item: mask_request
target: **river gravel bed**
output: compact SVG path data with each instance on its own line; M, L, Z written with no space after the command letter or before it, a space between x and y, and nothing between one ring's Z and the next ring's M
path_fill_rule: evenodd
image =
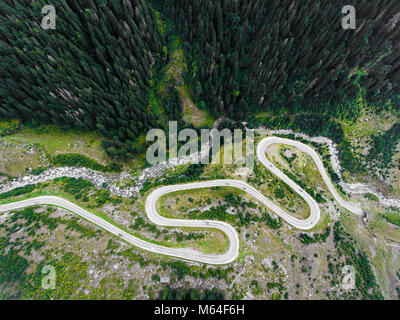
M107 184L107 188L115 195L123 197L130 197L137 196L145 181L149 179L159 177L168 169L198 160L202 155L201 151L182 158L174 158L159 164L153 165L143 170L139 177L133 177L129 172L124 172L117 174L109 174L103 173L86 168L76 167L62 167L49 169L38 175L29 175L9 181L0 184L0 194L4 193L19 187L23 187L30 184L35 184L51 180L62 177L81 178L90 181L98 188L103 188L103 184ZM374 187L370 185L362 183L347 183L343 180L339 158L339 152L337 146L331 139L324 137L311 137L305 134L295 132L291 130L271 130L261 127L254 131L261 132L271 135L277 134L286 135L292 134L296 137L302 138L309 141L326 145L328 147L333 169L340 178L340 184L346 192L354 194L363 194L370 193L375 194L383 205L388 206L400 207L400 199L388 199ZM122 183L127 180L133 181L134 186L122 187L117 185Z

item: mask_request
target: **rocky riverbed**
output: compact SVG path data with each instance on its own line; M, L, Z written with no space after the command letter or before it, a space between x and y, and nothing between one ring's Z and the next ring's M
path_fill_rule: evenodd
M31 184L35 184L51 180L61 177L81 178L92 182L97 188L101 188L106 185L110 192L118 196L127 197L132 197L137 195L146 180L159 177L168 169L199 160L203 153L201 151L182 158L174 158L159 164L144 169L138 177L133 177L129 172L124 172L117 174L108 174L95 171L87 168L75 167L62 167L49 169L38 175L29 175L10 181L4 182L0 184L0 193L4 193L13 189ZM289 130L269 130L266 128L257 128L256 132L263 132L270 135L277 134L287 135L292 134L296 136L307 140L311 142L321 143L327 145L330 153L332 166L334 170L340 178L340 184L347 193L360 194L370 193L375 194L383 205L388 206L400 207L400 199L387 199L371 185L360 183L347 183L343 180L339 158L339 152L337 146L331 139L324 137L311 137L307 135ZM130 181L133 186L121 187L124 181Z
M400 199L389 199L383 196L384 195L371 185L362 183L347 183L344 181L341 173L342 171L339 159L339 152L337 146L331 139L324 137L311 137L305 134L295 132L291 130L269 130L265 128L260 128L255 131L265 131L269 134L281 134L285 135L292 134L297 137L302 138L311 142L319 143L328 146L329 152L331 159L331 163L334 171L340 178L340 184L344 191L355 194L363 194L370 193L376 195L379 199L381 204L385 206L389 206L400 207Z

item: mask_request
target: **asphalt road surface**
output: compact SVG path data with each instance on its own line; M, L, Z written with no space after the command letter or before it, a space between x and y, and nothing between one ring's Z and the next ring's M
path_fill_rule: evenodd
M200 220L170 219L160 216L157 211L156 204L160 197L177 191L198 189L214 187L232 187L242 190L257 200L294 227L303 230L310 230L317 224L320 218L320 210L318 204L310 195L272 164L266 157L266 148L272 144L282 144L294 146L312 157L324 181L337 202L348 210L358 215L362 214L362 210L345 201L337 192L326 172L322 162L317 153L311 148L301 142L277 137L267 137L258 144L257 151L257 157L264 166L287 184L304 199L310 208L310 216L306 219L297 219L267 198L252 186L240 180L218 180L167 186L155 190L147 197L145 208L148 218L156 225L168 227L210 228L220 230L226 234L229 240L229 248L224 254L206 254L193 249L164 247L145 241L133 236L110 223L80 207L62 198L51 196L45 196L21 201L0 206L0 213L36 205L51 205L63 208L85 219L120 238L142 249L161 254L181 259L216 265L229 264L237 259L239 252L239 239L236 230L230 225L222 221Z

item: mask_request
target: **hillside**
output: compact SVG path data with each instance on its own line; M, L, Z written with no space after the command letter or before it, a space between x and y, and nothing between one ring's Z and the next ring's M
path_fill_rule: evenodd
M362 112L362 104L356 102L363 96L366 103L377 105L388 103L395 109L399 107L400 77L398 12L400 4L395 0L367 1L351 1L357 9L358 30L343 30L340 25L342 1L292 1L286 0L264 1L222 1L198 0L165 2L156 0L139 2L115 0L106 2L85 0L61 1L57 6L57 30L44 30L40 28L41 10L46 1L35 1L27 5L21 0L4 0L0 5L0 64L0 116L57 125L98 131L107 138L106 148L113 157L124 158L129 154L137 152L133 143L139 135L150 128L162 126L160 114L165 112L169 120L174 119L184 110L173 84L169 84L160 107L155 107L151 102L152 96L161 94L153 90L168 65L174 58L174 52L169 48L177 35L182 41L187 64L181 77L188 87L194 102L202 109L209 109L214 116L224 115L241 121L259 112L272 112L278 115L305 113L315 114L323 121L329 121L328 135L334 135L336 119L356 121ZM297 119L300 128L309 126L309 116Z
M8 0L0 2L0 78L0 116L4 118L18 118L26 121L31 120L43 124L55 124L65 127L77 127L88 130L97 130L117 146L122 142L134 140L144 131L158 125L155 116L148 108L150 81L162 57L162 41L153 12L145 2L118 1L90 1L85 0L63 1L57 2L57 30L43 30L40 26L42 17L41 10L47 1L35 1L28 4L23 0Z
M56 29L42 29L44 0L0 0L0 299L150 299L315 300L326 299L353 300L400 299L400 0L55 0ZM221 149L209 151L210 163L193 163L197 152L191 143L189 159L149 164L147 133L153 128L168 130L170 121L177 121L180 136L207 129L257 129L244 142L221 139ZM356 29L342 28L343 6L352 5L356 10ZM56 271L57 287L49 290L43 286L44 268L51 266ZM232 163L219 163L217 157L229 156L232 150ZM355 282L349 290L345 282L351 272ZM178 147L186 143L179 137ZM167 133L165 144L171 146Z

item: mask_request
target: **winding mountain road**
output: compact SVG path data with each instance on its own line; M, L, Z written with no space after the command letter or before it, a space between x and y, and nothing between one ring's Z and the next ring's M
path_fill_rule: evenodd
M45 196L21 201L0 206L0 212L5 212L35 205L51 205L61 207L93 223L103 229L142 249L161 254L181 259L216 265L228 264L236 260L239 254L239 240L237 232L231 225L221 221L199 220L169 219L161 216L157 211L157 201L163 196L178 191L191 190L214 187L232 187L242 190L257 200L294 227L303 230L310 230L317 224L320 218L320 210L318 204L312 197L268 160L266 156L266 149L273 144L282 144L294 146L312 157L323 179L336 201L343 207L357 215L362 215L362 210L358 207L354 206L343 199L336 190L326 172L323 163L318 155L312 148L298 141L277 137L267 137L258 144L257 151L257 157L262 164L275 175L287 184L304 199L310 208L310 216L306 219L301 220L292 216L283 209L268 199L253 187L243 181L237 180L218 180L167 186L155 190L147 197L145 208L147 216L154 224L167 227L186 227L218 229L225 233L229 240L229 249L223 254L206 254L192 249L180 248L170 248L154 244L135 237L99 217L76 205L62 198L51 196Z

